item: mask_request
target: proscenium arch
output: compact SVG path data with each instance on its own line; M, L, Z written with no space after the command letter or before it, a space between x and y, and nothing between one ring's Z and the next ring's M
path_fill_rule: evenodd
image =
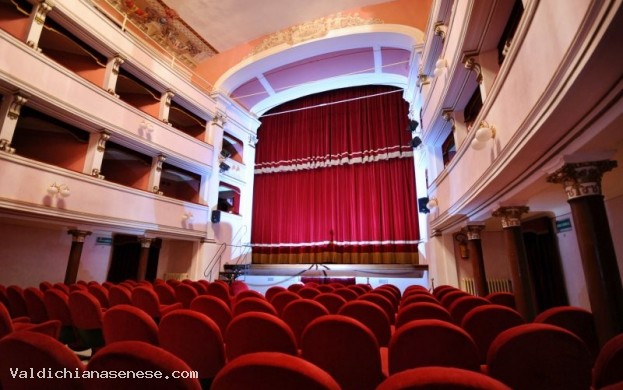
M271 70L315 56L346 50L370 48L387 48L408 50L411 54L409 58L413 59L413 53L423 41L424 33L415 27L393 24L380 24L351 27L330 31L324 37L307 41L294 45L283 44L269 49L245 59L222 75L215 84L215 88L227 95L231 95L238 87L255 78L260 78ZM248 110L259 117L269 109L291 100L307 95L338 88L374 84L388 85L404 88L409 84L407 77L392 73L385 73L372 71L327 78L306 83L279 91L269 91L267 97L257 102ZM418 65L410 63L411 67Z

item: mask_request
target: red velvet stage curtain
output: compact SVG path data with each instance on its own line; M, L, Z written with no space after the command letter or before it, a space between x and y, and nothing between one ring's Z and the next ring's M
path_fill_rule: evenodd
M417 260L417 242L419 238L415 184L410 132L406 131L408 120L408 105L402 98L402 92L386 86L367 86L333 91L299 99L276 108L271 112L281 112L333 102L349 100L345 102L265 117L258 132L260 141L257 146L254 194L252 235L254 263L307 263L311 262L358 263L411 263ZM376 95L360 99L355 98Z

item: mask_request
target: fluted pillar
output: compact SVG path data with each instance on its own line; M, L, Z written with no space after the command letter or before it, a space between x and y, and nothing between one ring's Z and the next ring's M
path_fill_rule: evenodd
M86 237L92 233L90 231L86 231L74 229L68 231L68 234L72 234L72 242L68 259L64 281L65 284L72 284L76 282L77 278L78 271L80 263L83 246Z
M611 170L617 166L617 162L610 160L597 161L567 164L546 178L550 182L563 184L570 205L586 282L586 286L600 342L602 345L616 334L623 332L623 291L613 242L601 189L602 174Z
M138 239L141 245L140 251L139 262L137 272L136 280L138 281L145 280L151 244L154 238L140 237Z
M483 297L489 293L485 269L481 238L480 232L485 228L484 224L470 224L465 227L465 232L467 236L469 249L473 272L473 276L475 281L476 287L477 295Z
M493 217L502 217L502 224L507 252L507 257L509 261L512 275L513 288L517 309L522 315L526 321L532 321L537 313L537 306L534 288L527 257L521 226L521 215L528 212L529 208L524 206L519 206L515 207L502 207L493 212Z

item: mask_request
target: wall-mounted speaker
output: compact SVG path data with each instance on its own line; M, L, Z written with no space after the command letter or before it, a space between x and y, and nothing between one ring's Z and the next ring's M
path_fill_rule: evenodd
M415 149L416 148L422 144L422 141L420 137L417 136L413 138L411 142L411 146Z
M410 120L406 130L410 132L415 132L419 124L419 122L415 120Z
M220 222L221 215L221 211L219 210L212 210L211 217L211 221L212 223L216 223Z
M430 212L430 211L427 206L429 199L428 197L421 197L423 198L418 198L418 208L420 213L424 213L426 214Z

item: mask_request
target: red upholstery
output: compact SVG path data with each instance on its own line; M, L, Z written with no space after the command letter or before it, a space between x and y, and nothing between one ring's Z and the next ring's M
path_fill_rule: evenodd
M560 306L548 309L537 315L532 322L549 324L559 326L573 333L584 341L591 354L593 363L599 352L599 344L593 314L589 311L580 307L568 306Z
M367 289L360 285L348 285L347 288L355 292L360 296L368 292L368 289Z
M175 290L175 294L177 302L181 303L182 307L188 309L193 299L197 297L199 294L195 288L190 284L182 283L174 288Z
M201 313L207 316L217 324L220 330L223 336L232 318L232 312L225 302L219 298L207 295L196 297L191 303L190 309Z
M338 314L347 316L356 319L369 328L375 336L380 347L386 347L389 343L391 335L391 326L388 317L384 310L377 305L375 303L363 300L355 300L346 303L345 305L340 308Z
M292 284L287 287L287 290L293 292L297 292L304 287L304 285L299 283L294 283L296 284Z
M189 309L181 309L164 315L159 325L159 338L161 347L180 358L194 370L198 371L200 379L204 382L210 381L225 364L225 355L223 339L218 325L204 314Z
M336 314L339 310L347 301L341 296L331 292L325 292L327 293L322 293L314 297L313 300L317 301L327 308L328 312L332 314Z
M9 312L10 315L10 305L6 291L6 287L4 285L0 285L0 304L3 304Z
M85 346L96 349L104 345L104 341L102 332L103 318L103 311L98 300L86 291L72 291L69 296L68 303L72 321L80 336L81 343Z
M237 295L243 291L245 291L249 290L249 289L248 285L244 282L240 280L234 280L231 284L230 288L230 292L232 296L236 296Z
M153 318L140 309L130 305L117 305L106 311L103 317L103 333L106 343L109 344L116 342L132 340L146 342L154 345L158 345L158 327Z
M441 300L443 296L450 292L459 290L456 287L448 285L442 285L434 288L432 294L439 300Z
M134 372L143 371L159 371L169 379L113 379L90 379L85 381L86 389L94 389L134 390L144 388L152 390L166 390L170 389L189 390L197 390L201 389L198 379L177 379L173 377L173 372L187 372L192 370L184 361L162 348L138 341L122 341L105 346L90 359L87 369L91 371L130 371Z
M36 377L31 379L15 377L11 376L11 370L19 369L30 373L33 369L35 373L42 370L54 372L66 370L72 374L81 373L85 370L84 366L73 352L60 342L49 336L33 332L15 332L0 340L0 381L5 390L13 389L18 390L54 389L64 390L81 389L84 382L81 378L74 379L66 378L61 379L51 378L41 379Z
M167 305L177 303L178 301L176 296L175 287L183 284L181 282L174 287L166 283L163 284L156 284L153 288L157 295L161 304Z
M441 303L432 295L426 292L416 291L408 295L405 295L401 301L400 306L401 307L407 306L411 303L422 302L426 302L435 303L441 306Z
M27 330L33 332L45 334L53 338L57 339L60 331L61 325L60 321L55 320L51 320L38 324L34 324L27 322L16 321L10 317L8 310L3 304L0 304L0 338L2 338L17 331Z
M593 383L595 389L599 389L617 383L621 384L623 381L623 332L608 341L601 349L594 366Z
M491 303L487 300L481 297L473 296L465 296L457 299L451 304L448 310L454 320L457 324L461 324L463 318L467 312L476 307L484 305L490 305Z
M177 303L169 305L164 305L160 303L158 296L152 288L142 286L133 288L132 293L132 305L137 307L144 311L151 316L158 322L159 318L170 311L177 309L182 308L182 303Z
M96 298L100 303L103 308L107 308L110 307L109 297L109 293L107 289L101 285L97 284L90 284L88 287L88 292Z
M393 303L386 297L380 294L376 293L366 293L358 297L358 299L369 301L374 303L380 306L387 314L391 325L395 324L396 316L396 309Z
M280 292L282 291L286 291L286 288L285 288L281 286L273 286L269 288L268 288L265 293L265 298L269 301L271 301L274 296L275 295Z
M58 289L64 292L65 292L68 296L70 292L70 288L64 283L59 282L54 284L53 287L54 288Z
M24 300L25 300L28 312L28 316L30 317L30 322L35 323L41 323L49 320L50 319L46 310L45 305L43 298L43 293L38 288L28 287L23 292Z
M6 288L6 292L7 296L10 306L10 311L12 318L23 317L28 317L29 315L25 299L24 298L24 293L22 288L15 285L11 285Z
M392 284L384 284L376 288L379 289L385 289L389 290L393 292L395 297L397 301L400 301L401 297L401 290L396 286Z
M193 281L191 285L194 287L198 294L198 295L202 295L207 294L207 285L204 284L198 281Z
M326 315L313 320L306 328L302 335L301 342L302 357L328 372L340 385L343 390L372 390L385 379L382 370L380 351L376 338L368 328L355 319L340 315Z
M247 297L236 301L233 308L232 313L234 317L244 313L251 312L261 312L271 314L277 316L277 312L273 305L264 299L253 297Z
M293 355L297 355L297 349L295 337L289 326L282 320L274 315L258 312L248 312L233 318L228 327L225 334L224 339L226 347L226 357L230 360L247 353L258 352L280 352Z
M310 287L306 285L306 286L297 291L297 294L302 298L312 299L318 295L320 294L320 292L317 288L313 287Z
M488 349L495 338L501 333L506 330L525 323L521 315L516 311L505 306L491 304L476 307L468 312L463 318L461 326L472 338L477 346L481 364L486 362Z
M503 382L515 390L534 389L558 389L563 390L588 389L591 384L591 361L589 353L584 343L573 333L556 326L545 324L530 323L511 328L503 332L494 340L489 349L487 359L487 367L489 375Z
M44 303L50 319L59 321L61 325L60 332L58 339L65 344L70 344L72 348L80 349L80 346L76 345L79 339L71 317L68 301L68 297L61 289L51 288L44 293Z
M371 291L371 293L378 294L379 294L387 298L392 304L394 308L394 312L397 311L400 300L400 299L391 288L385 288L379 287Z
M300 345L300 341L303 331L310 322L319 317L330 314L324 305L313 300L300 298L288 303L282 312L281 317L289 326L294 334L298 345Z
M224 282L219 281L215 281L208 286L208 290L207 294L219 298L229 306L231 306L231 298L229 290L229 286Z
M121 285L110 286L109 293L109 306L112 307L116 305L123 304L127 304L132 305L131 294L131 290Z
M321 284L316 287L316 289L322 293L324 293L333 292L335 289L336 288L332 286L327 284Z
M447 293L442 296L444 297L438 298L443 306L447 309L449 310L449 309L453 302L462 297L467 296L471 296L471 295L461 290L458 290L458 289Z
M403 294L403 298L413 292L418 292L418 291L427 293L432 294L427 287L420 285L411 285L406 287Z
M389 373L393 374L407 369L428 366L456 367L479 372L480 367L476 345L469 335L463 330L457 326L445 321L430 319L428 320L414 320L396 330L390 341L388 354L389 368Z
M434 319L440 320L452 323L453 321L449 312L442 306L438 304L429 302L415 302L401 308L397 313L396 328L399 328L413 320Z
M253 389L258 390L293 389L298 390L340 390L340 386L330 375L318 367L298 357L276 352L258 352L242 356L228 363L218 374L212 384L211 390Z
M511 390L508 386L498 381L483 374L458 368L448 367L420 367L400 372L391 376L378 386L376 390L427 390L431 389L440 390Z
M53 284L47 281L43 281L39 283L39 288L43 293L47 290L53 287Z
M287 304L295 300L300 299L300 296L297 294L288 290L284 291L278 293L272 298L271 303L277 311L278 315L282 316L281 315L283 310Z
M244 298L249 298L249 297L262 299L266 301L266 297L259 292L254 290L245 290L240 292L233 298L235 298L235 302L237 302Z
M506 306L513 309L516 309L514 294L509 292L496 292L488 294L485 298L492 303L501 305Z
M357 299L359 295L354 291L345 287L344 287L334 290L334 293L342 297L347 301L351 301Z

